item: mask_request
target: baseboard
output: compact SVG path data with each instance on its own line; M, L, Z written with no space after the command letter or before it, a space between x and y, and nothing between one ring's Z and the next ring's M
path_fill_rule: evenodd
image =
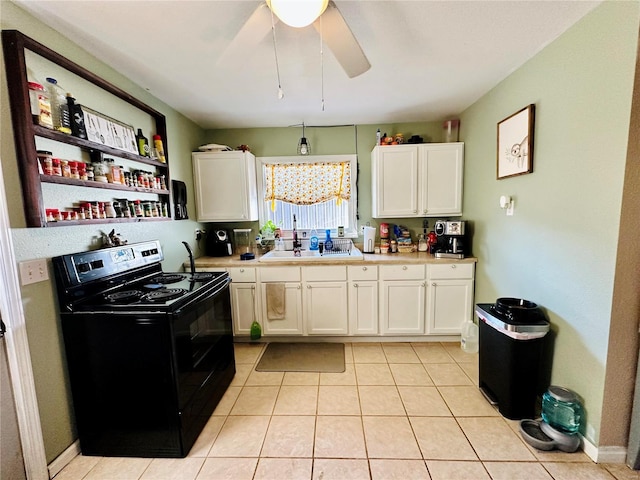
M619 464L623 464L626 462L627 452L627 448L622 446L606 446L598 447L582 436L581 435L582 448L586 455L596 463Z
M80 445L78 440L77 440L64 451L52 462L48 466L49 474L49 478L54 478L59 472L63 470L65 466L69 464L73 459L81 453Z

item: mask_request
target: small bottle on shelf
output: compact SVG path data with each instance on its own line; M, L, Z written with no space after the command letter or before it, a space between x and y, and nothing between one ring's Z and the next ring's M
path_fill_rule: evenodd
M153 136L154 148L154 155L157 159L159 161L162 163L166 163L166 158L165 156L163 143L162 139L160 135L157 134Z
M66 134L72 134L69 110L65 94L63 89L59 85L55 78L47 77L47 89L51 106L53 128L56 130Z

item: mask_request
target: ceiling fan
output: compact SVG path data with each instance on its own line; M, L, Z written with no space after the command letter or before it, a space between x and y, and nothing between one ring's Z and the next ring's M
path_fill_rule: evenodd
M323 41L329 48L349 78L353 78L367 71L371 66L362 49L333 0L327 0L325 10L313 22L314 28L321 34ZM278 11L277 0L268 0L265 2L261 2L241 28L218 61L218 63L225 62L240 51L249 51L261 42L272 29L272 18L275 23L280 20ZM295 4L304 4L305 2L287 0L282 3ZM271 10L275 13L273 17Z

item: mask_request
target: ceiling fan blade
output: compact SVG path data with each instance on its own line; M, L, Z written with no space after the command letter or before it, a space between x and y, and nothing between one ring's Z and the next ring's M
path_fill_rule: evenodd
M218 59L216 64L222 66L232 66L237 63L244 63L246 56L246 52L251 51L257 47L271 31L272 27L272 16L270 10L265 2L261 1L260 3L232 40ZM280 22L276 15L273 18L274 25Z
M330 1L325 11L317 21L313 24L317 31L322 34L323 39L347 74L349 78L353 78L367 71L371 66L361 47L334 2Z

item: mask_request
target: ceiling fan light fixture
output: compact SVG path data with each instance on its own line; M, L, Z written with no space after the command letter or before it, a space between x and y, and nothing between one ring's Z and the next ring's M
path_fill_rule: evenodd
M298 28L306 27L311 24L324 12L327 7L329 0L265 0L269 7L281 21L290 26Z

